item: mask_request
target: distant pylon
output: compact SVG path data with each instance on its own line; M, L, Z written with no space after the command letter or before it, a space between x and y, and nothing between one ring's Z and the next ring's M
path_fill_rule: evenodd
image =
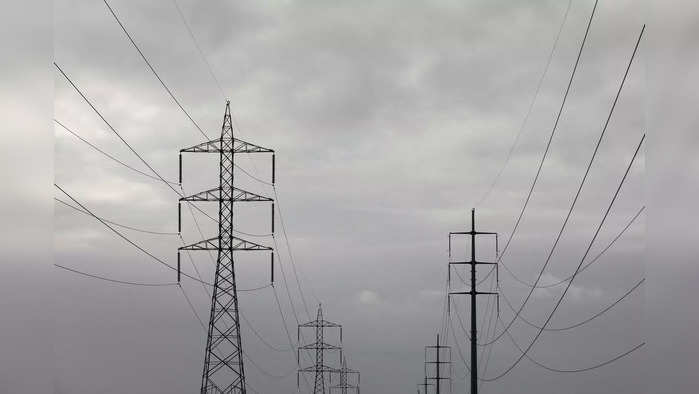
M314 383L313 394L326 394L326 375L337 372L339 369L328 366L325 361L324 354L327 351L339 351L339 357L342 358L342 347L325 342L324 331L327 328L339 328L340 345L342 342L342 326L338 324L323 319L322 307L319 303L316 320L298 325L297 339L300 343L301 333L302 328L314 328L315 342L304 345L299 347L297 353L297 361L300 366L300 355L302 351L313 351L315 356L314 365L299 369L297 373L297 385L299 385L299 378L302 373L313 373L315 379Z
M178 283L180 279L180 251L214 250L218 252L212 295L211 306L200 393L202 394L215 393L246 394L246 388L240 328L237 289L234 265L234 251L270 251L272 264L275 259L271 248L233 236L234 222L233 202L272 202L273 211L273 199L234 187L234 155L240 153L272 153L272 184L274 180L274 151L234 138L231 119L230 104L227 100L220 138L206 142L181 150L179 158L179 181L182 182L182 153L219 153L219 183L218 187L189 196L180 199L178 209L178 231L181 231L181 202L218 202L218 236L179 248L178 253Z
M340 369L336 371L339 376L339 380L338 384L330 387L330 392L336 391L340 390L341 394L348 394L351 389L354 393L359 394L360 392L360 371L349 368L347 362L346 357L342 358ZM356 383L351 382L352 377L356 377Z

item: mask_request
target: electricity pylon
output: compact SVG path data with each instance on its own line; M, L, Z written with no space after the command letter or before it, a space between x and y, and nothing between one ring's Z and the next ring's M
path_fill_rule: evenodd
M182 184L182 153L219 153L219 186L190 196L180 197L178 209L178 228L181 232L181 202L218 202L218 236L178 248L178 283L180 279L180 254L182 250L190 251L213 250L217 251L218 255L216 264L201 385L201 394L218 393L246 394L246 387L240 329L238 300L234 261L234 251L269 251L272 265L272 281L274 255L271 247L258 244L234 236L234 216L233 203L238 202L272 202L273 211L273 199L234 187L234 155L241 153L272 153L272 184L274 180L274 151L234 138L229 104L227 100L220 138L180 150L179 163L179 180Z
M498 315L499 313L499 296L497 292L481 292L476 289L477 285L476 266L484 264L489 265L493 265L496 273L496 281L499 281L498 265L497 262L490 262L478 261L476 258L476 235L495 235L496 243L496 257L498 254L498 248L497 233L493 232L481 232L475 230L475 209L471 209L471 230L460 232L449 232L449 263L448 278L449 288L451 291L451 265L470 265L471 271L471 278L470 291L449 292L449 298L452 295L470 295L471 307L471 322L470 347L471 351L470 374L470 394L477 394L478 390L477 340L477 329L476 316L477 306L476 299L478 295L496 295L498 302ZM471 256L469 261L451 261L451 239L452 235L470 235L471 240L470 244ZM449 299L448 305L452 304Z
M431 385L435 387L435 394L442 394L442 380L448 380L451 388L451 347L440 344L440 337L437 333L437 338L436 345L425 346L425 379L427 383L432 380L435 382ZM441 368L448 365L447 373ZM434 365L434 374L431 373L432 369L430 365Z
M313 394L326 394L325 385L325 376L328 374L338 372L338 369L326 365L324 359L324 353L327 351L339 351L339 356L342 360L342 348L325 342L324 335L325 328L339 328L340 345L342 342L342 326L338 324L323 319L322 308L320 304L318 307L316 320L311 321L298 326L297 337L297 341L300 341L301 333L301 328L314 328L315 342L300 346L297 351L297 361L300 366L300 355L302 351L313 351L315 355L314 365L299 369L297 373L297 387L299 384L299 378L302 373L313 373L315 379L314 383Z
M338 390L343 394L348 394L351 390L357 394L361 393L360 392L360 371L349 368L347 361L345 357L343 357L341 363L340 369L336 371L339 376L339 380L338 384L330 387L330 391L331 393ZM356 377L356 383L352 383L351 380L353 376Z

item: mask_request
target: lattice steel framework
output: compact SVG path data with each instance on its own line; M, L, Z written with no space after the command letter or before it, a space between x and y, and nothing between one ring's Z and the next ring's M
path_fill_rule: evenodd
M339 328L340 345L342 342L342 326L338 324L323 319L322 307L319 304L316 320L299 325L297 333L297 341L300 341L302 328L313 328L315 335L315 342L301 346L297 349L297 361L300 366L300 355L302 351L312 351L315 355L315 365L299 369L297 373L297 385L299 385L299 378L302 373L313 373L315 378L313 390L313 394L326 394L325 384L326 380L325 376L329 374L338 372L338 369L328 366L324 360L324 353L328 351L339 351L339 356L342 360L342 347L326 343L324 337L324 332L326 328Z
M272 248L233 236L234 222L233 203L238 202L272 202L272 213L274 208L272 199L234 187L234 156L239 153L272 153L272 183L274 183L274 151L234 138L229 102L227 100L220 138L180 150L179 163L179 181L182 182L182 153L219 153L219 187L181 198L178 209L178 226L181 230L181 202L219 202L218 221L219 233L216 237L178 248L178 282L180 278L180 251L214 250L218 252L213 286L211 306L200 394L218 393L245 394L246 388L239 318L238 300L234 260L234 251L269 251L272 265L272 281L274 256ZM272 232L274 232L274 221L272 215Z
M346 358L343 356L340 367L336 372L339 378L339 383L330 387L330 393L339 391L343 394L348 394L349 392L360 393L360 371L349 368ZM355 384L351 381L357 382Z
M449 262L448 279L449 289L451 289L451 273L452 265L470 265L470 291L465 291L449 292L449 298L452 295L470 295L471 307L471 319L470 348L471 352L470 363L470 394L477 394L478 390L477 340L477 327L476 316L477 306L476 299L478 295L493 295L497 296L498 314L499 316L499 296L497 292L481 292L476 290L477 284L476 265L493 265L496 273L496 280L499 284L498 263L481 261L476 259L476 236L481 235L494 235L495 239L496 257L499 253L498 248L498 237L496 232L483 232L475 230L475 209L471 209L471 231L453 232L449 232ZM453 235L465 235L470 236L471 240L470 245L470 260L466 261L451 261L451 244ZM447 306L451 305L450 299Z

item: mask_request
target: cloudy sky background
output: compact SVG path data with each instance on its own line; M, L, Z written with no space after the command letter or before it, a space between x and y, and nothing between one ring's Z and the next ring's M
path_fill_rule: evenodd
M446 265L446 233L465 227L467 210L479 201L499 171L527 110L568 5L565 0L529 4L504 2L360 3L349 6L324 2L178 2L231 103L239 126L238 136L277 150L277 187L292 250L309 308L322 300L326 317L345 326L344 346L351 365L361 371L364 392L395 393L413 390L422 376L422 349L440 328ZM673 92L658 75L662 67L681 69L691 55L689 22L650 25L581 198L543 281L549 282L572 273L645 128L652 130L648 145L657 166L648 171L660 184L647 187L644 150L592 252L599 251L644 203L651 203L649 222L643 215L605 257L580 275L551 326L573 324L602 309L648 273L650 284L594 322L570 332L544 334L531 353L538 361L560 368L584 368L650 339L650 348L604 369L579 375L555 375L524 361L504 379L483 386L484 393L545 392L635 393L654 386L638 376L662 349L680 365L655 370L681 384L693 359L691 348L667 341L671 319L667 314L662 279L696 277L696 269L680 263L689 256L693 230L673 239L647 223L669 224L660 205L682 205L682 193L661 193L690 181L698 166L688 161L685 174L663 171L681 152L692 152L696 138L667 150L661 141L665 128L688 129L692 124L682 115L663 120L678 107L650 97ZM192 392L198 389L205 335L177 288L132 288L52 271L49 289L30 293L51 298L49 317L30 307L7 331L9 352L20 352L12 334L38 329L36 336L52 338L45 358L53 360L50 387L55 393ZM96 1L55 2L52 46L56 60L125 138L167 179L177 178L177 150L203 140L132 48L103 3ZM631 2L601 2L550 155L521 227L503 261L520 277L532 282L552 243L602 127L640 28L649 15L668 13L683 21L682 13ZM129 225L160 231L176 231L176 196L169 188L111 162L56 126L52 158L55 180L101 216ZM219 132L225 101L170 0L139 4L112 0L112 6L171 89L211 138ZM478 207L478 227L508 236L550 132L593 2L572 2L549 70L520 141L493 192ZM43 212L54 210L52 244L56 263L119 279L169 283L175 276L123 242L91 218L42 200ZM57 73L42 73L55 78L54 117L108 152L141 170L146 170ZM260 392L294 392L295 386L293 353L270 352L243 324L244 348L264 370L289 377L272 380L247 363L248 383ZM270 344L288 346L271 289L241 295L241 310ZM190 193L216 184L215 157L185 157L185 188ZM268 281L268 266L265 258L244 255L238 262L240 288L255 287ZM155 254L174 264L178 237L126 233ZM255 234L270 231L267 209L241 207L239 229ZM33 392L31 374L7 362L1 384L11 392ZM541 323L561 291L536 292L523 315ZM515 359L517 352L504 336L495 346L486 377L499 373ZM19 225L9 238L14 262L38 260L20 249L33 233ZM282 237L278 238L294 304L301 320L307 320ZM208 301L200 286L186 281L184 288L202 317L207 318ZM502 291L518 305L527 292L502 270ZM260 178L269 174L267 161L242 157L239 164ZM272 190L237 172L241 187L269 195ZM518 322L512 330L520 343L527 344L536 331ZM277 287L291 331L295 324L282 282ZM200 238L186 209L184 238L192 243ZM205 276L212 276L213 265L205 254L194 260ZM682 86L692 86L692 76L675 71L667 78ZM17 284L7 283L5 301L19 298ZM203 233L212 237L216 228L200 216ZM479 244L485 258L492 258L492 242ZM20 223L18 210L8 209L2 216ZM691 310L691 293L674 301ZM646 243L648 237L663 236L660 249ZM464 375L454 348L454 376ZM670 32L675 46L657 45ZM12 264L10 271L25 274L26 265ZM464 391L463 379L455 378L454 392ZM457 309L466 318L465 300L457 300ZM503 303L502 316L506 322L513 316ZM672 220L672 226L685 225L687 218ZM24 185L21 195L32 195L32 187ZM650 260L669 265L660 270ZM7 109L16 102L4 96ZM466 338L458 333L465 354ZM682 321L687 330L696 320Z

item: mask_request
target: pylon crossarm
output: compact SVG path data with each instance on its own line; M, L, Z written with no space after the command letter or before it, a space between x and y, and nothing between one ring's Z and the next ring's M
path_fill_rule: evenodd
M335 327L339 328L342 325L325 320L315 320L313 321L298 325L300 326L298 327L327 327L331 328Z
M299 350L340 350L343 349L339 346L332 345L327 343L313 343L311 344L310 344L299 347Z
M219 139L207 141L190 147L179 150L182 153L219 153L223 151L225 152L238 153L274 153L274 150L254 144L233 137L233 143L231 149L221 149L222 143L223 142L227 143L225 144L231 147L229 139L225 140Z
M262 245L236 237L232 237L232 250L237 251L262 251L266 250L269 251L274 250L270 247ZM178 248L178 250L219 250L218 238L215 237Z
M452 261L448 263L451 265L467 265L471 264L486 265L496 265L499 263L494 262L474 261Z
M232 193L224 193L227 195L232 195L232 201L249 201L253 202L257 201L264 202L270 202L274 199L234 187ZM192 195L181 198L179 201L201 202L202 201L221 201L221 192L219 188L213 188Z

